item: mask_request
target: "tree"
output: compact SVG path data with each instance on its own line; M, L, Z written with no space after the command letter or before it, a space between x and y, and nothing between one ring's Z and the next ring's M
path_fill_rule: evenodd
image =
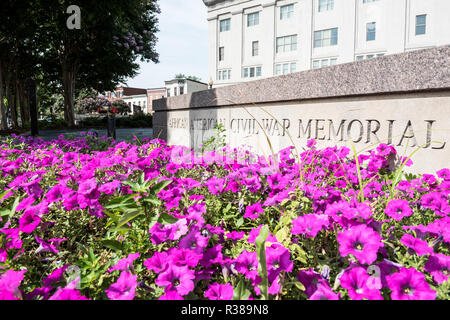
M81 8L81 29L68 29L66 22L69 16L66 11L73 1L61 0L57 2L49 0L38 0L39 15L35 17L39 20L38 33L48 49L40 48L45 52L43 65L45 72L50 74L59 73L65 105L64 116L69 126L74 126L74 100L76 83L82 81L82 87L91 87L99 91L111 90L119 83L135 75L139 67L135 60L158 62L158 56L155 51L157 24L157 16L159 9L156 0L134 0L120 1L98 0L94 2L86 0L81 0L76 3ZM56 67L54 61L58 61Z
M176 74L175 77L175 79L189 79L191 80L200 82L201 80L201 78L194 76L187 76L183 74Z

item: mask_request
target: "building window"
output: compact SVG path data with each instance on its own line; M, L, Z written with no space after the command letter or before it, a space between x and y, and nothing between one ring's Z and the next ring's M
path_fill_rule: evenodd
M224 59L224 47L219 47L219 61L223 61Z
M256 67L245 67L243 70L243 77L246 78L250 77L251 78L256 77L260 77L262 74L262 67L260 66Z
M258 56L259 54L259 41L253 41L252 44L252 56Z
M379 53L375 55L375 54L360 55L356 56L356 61L360 61L365 59L369 59L377 57L381 57L385 55L385 53Z
M366 30L366 41L374 41L376 37L376 22L370 22L372 23L367 23Z
M363 0L363 3L369 3L374 2L379 0Z
M248 27L258 25L259 23L259 14L258 12L256 13L248 14L247 19L247 25Z
M275 73L276 75L280 75L283 74L283 75L291 73L296 72L296 63L294 62L289 63L288 61L288 63L284 63L276 64L275 67Z
M281 66L282 66L281 64L277 64L275 68L275 74L277 75L281 75Z
M337 45L338 41L338 28L332 28L334 29L329 29L317 31L314 32L314 48L332 46Z
M319 69L317 68L332 66L337 64L337 58L332 58L328 59L314 60L312 64L312 68L315 69Z
M291 63L290 66L290 71L291 73L296 72L296 63Z
M289 4L291 5L288 5L280 7L280 20L287 19L291 18L293 16L294 12L294 4Z
M416 18L416 35L422 35L426 34L426 15L417 15Z
M320 12L333 10L334 8L334 0L318 0L319 2L318 11Z
M174 96L178 95L177 94L177 89L175 86L174 91Z
M218 80L230 80L231 76L231 70L221 70L218 72L219 74Z
M282 52L286 52L293 51L297 50L297 35L290 35L292 36L279 37L277 38L276 43L276 51L277 53Z
M181 87L179 88L180 94L181 95L185 94L184 93L184 87Z
M220 32L222 32L229 31L230 29L230 19L225 19L220 21Z

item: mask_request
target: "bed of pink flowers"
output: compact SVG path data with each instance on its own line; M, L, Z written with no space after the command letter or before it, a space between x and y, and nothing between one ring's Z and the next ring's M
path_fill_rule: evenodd
M304 150L284 149L275 157L258 157L247 151L227 148L197 156L184 147L169 146L159 139L116 143L88 135L77 139L60 139L47 142L37 139L12 136L0 141L0 299L48 299L52 300L83 299L156 299L165 300L198 299L224 300L271 299L449 299L450 241L450 170L444 168L434 174L402 175L399 167L406 159L395 165L396 150L382 143L376 149L353 158L348 147L317 149L313 140Z

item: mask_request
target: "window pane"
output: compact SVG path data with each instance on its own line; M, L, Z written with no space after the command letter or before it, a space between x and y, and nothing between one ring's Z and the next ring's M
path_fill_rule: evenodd
M370 59L374 57L374 55L368 55L366 56L368 60L369 59Z
M360 61L364 59L364 56L357 56L356 59L356 61Z
M283 74L287 74L289 71L289 64L283 64Z
M418 15L420 16L416 16L416 35L421 35L426 34L426 15Z
M291 73L296 72L296 63L291 63L290 67L290 71Z
M314 62L313 60L313 69L315 69L319 68L319 62L320 64L319 60L315 60Z
M230 30L230 19L224 19L226 20L221 20L220 23L220 32L222 32Z
M261 76L261 67L257 67L256 70L256 76L259 77Z
M376 34L376 23L374 22L370 23L368 23L366 29L366 39L367 41L371 41L375 40Z
M254 77L255 75L255 68L253 67L251 68L250 69L250 77Z
M336 65L337 64L337 60L338 59L334 58L330 60L330 65Z
M327 67L328 65L328 59L323 60L321 62L321 66L323 67Z
M281 65L279 64L277 64L275 69L276 69L275 73L277 74L275 75L280 75L281 73Z

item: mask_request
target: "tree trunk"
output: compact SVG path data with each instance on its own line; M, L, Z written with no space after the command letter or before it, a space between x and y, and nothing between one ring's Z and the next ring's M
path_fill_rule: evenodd
M4 62L0 61L0 119L1 123L0 125L0 129L5 130L7 130L7 125L6 106L4 105L4 101L3 82L3 63Z
M11 101L11 115L12 125L14 129L18 128L18 123L17 104L17 100L18 94L16 86L15 87L16 81L16 77L14 74L12 83L14 87L14 95Z
M19 96L20 106L21 110L20 110L22 121L22 126L26 125L25 124L30 122L30 116L27 98L25 80L20 79L18 83L19 89Z
M4 84L5 82L5 94L7 102L7 106L6 111L7 117L12 117L11 114L12 113L11 108L12 100L11 93L11 89L10 82L11 84L10 77L10 73L8 69L5 69Z
M18 112L17 110L18 117L20 114L20 127L24 128L24 112L21 98L20 85L19 80L16 76L15 82L15 86L16 98L17 103L16 105Z
M62 67L63 84L64 108L64 118L67 123L69 128L75 127L74 99L75 83L75 72L73 66L72 68L63 62Z

